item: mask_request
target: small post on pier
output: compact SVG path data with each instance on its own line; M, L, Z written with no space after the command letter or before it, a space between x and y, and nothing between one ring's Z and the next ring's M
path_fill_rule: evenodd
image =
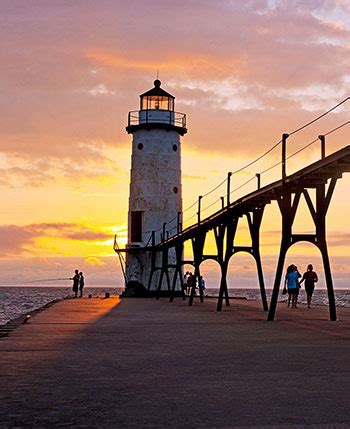
M152 240L151 238L152 242L152 247L156 246L155 245L155 231L152 231Z
M230 191L231 185L231 180L232 172L228 172L227 177L227 210L230 204L230 195L231 189Z
M166 240L165 239L165 234L166 222L164 222L163 224L163 228L161 240L162 241Z
M283 181L286 177L286 143L287 139L289 136L289 134L285 133L283 134L282 135L282 179Z
M181 232L182 228L181 216L181 212L178 212L177 215L177 233Z
M260 173L256 173L257 183L257 189L259 190L261 186L261 175Z
M224 197L222 196L220 197L222 204L222 209L224 209L225 205Z
M321 143L321 159L324 159L325 157L325 136L323 135L319 135L318 137Z
M199 196L198 199L198 210L197 214L198 218L198 224L200 224L200 220L201 208L201 201L203 197L204 196Z

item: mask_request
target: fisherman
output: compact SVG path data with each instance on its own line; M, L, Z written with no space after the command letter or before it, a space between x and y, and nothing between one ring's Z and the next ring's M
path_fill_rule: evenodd
M70 278L70 280L73 280L73 287L72 287L74 294L75 292L75 297L76 299L78 295L79 283L79 272L76 268L74 277Z

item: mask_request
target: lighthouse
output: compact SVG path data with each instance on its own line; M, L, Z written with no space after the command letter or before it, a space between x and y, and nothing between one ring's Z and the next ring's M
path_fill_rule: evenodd
M186 115L175 111L175 97L161 88L161 82L157 78L152 89L140 95L140 110L129 112L128 119L127 132L132 135L132 148L129 203L128 220L128 240L126 248L126 288L142 287L154 289L157 282L157 272L154 278L154 284L149 284L151 269L151 255L149 250L152 243L158 244L168 236L177 232L182 214L181 153L181 143L180 138L187 132L186 125ZM175 255L169 252L169 264L175 264Z

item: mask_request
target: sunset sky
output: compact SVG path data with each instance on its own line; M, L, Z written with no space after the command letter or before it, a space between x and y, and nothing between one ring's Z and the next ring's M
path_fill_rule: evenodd
M35 279L70 276L76 267L86 273L87 285L123 285L121 271L112 247L115 232L123 245L126 237L131 147L131 136L126 133L127 113L139 108L139 95L152 87L158 69L162 87L175 96L175 110L187 113L188 133L182 140L183 201L185 209L200 195L219 184L228 172L239 168L264 152L279 141L283 132L290 132L319 115L350 95L350 2L346 0L255 0L250 1L190 0L1 0L0 29L0 169L0 285L22 284ZM335 287L347 287L350 273L350 200L349 195L350 177L348 173L338 183L328 216L328 237ZM277 261L280 232L280 215L274 202L267 208L262 229L262 251L267 287L271 287L273 274ZM311 127L288 140L288 154L293 153L312 140L349 120L350 105L349 101ZM257 286L254 260L235 255L231 264L231 286ZM288 258L304 269L310 260L322 275L321 259L316 248L299 244L289 251ZM280 147L259 163L232 177L232 188L238 187L247 180L280 160ZM288 163L288 174L318 159L320 155L319 143L315 143ZM327 154L350 144L350 124L327 137ZM302 206L297 218L298 231L306 232L312 229L310 218ZM280 167L261 176L263 185L280 178ZM203 200L204 208L226 193L224 186ZM214 284L218 269L207 263L203 273ZM232 195L234 199L253 190L257 183L253 181ZM247 228L242 224L238 239L244 242ZM195 212L195 208L186 212L187 226ZM218 204L212 206L204 215L219 208Z

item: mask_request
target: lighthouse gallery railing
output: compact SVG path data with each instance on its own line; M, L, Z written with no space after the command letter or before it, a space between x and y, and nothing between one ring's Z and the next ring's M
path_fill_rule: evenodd
M186 114L178 112L171 111L165 110L153 110L144 110L130 111L128 115L128 126L135 126L143 124L167 124L182 128L186 128Z

